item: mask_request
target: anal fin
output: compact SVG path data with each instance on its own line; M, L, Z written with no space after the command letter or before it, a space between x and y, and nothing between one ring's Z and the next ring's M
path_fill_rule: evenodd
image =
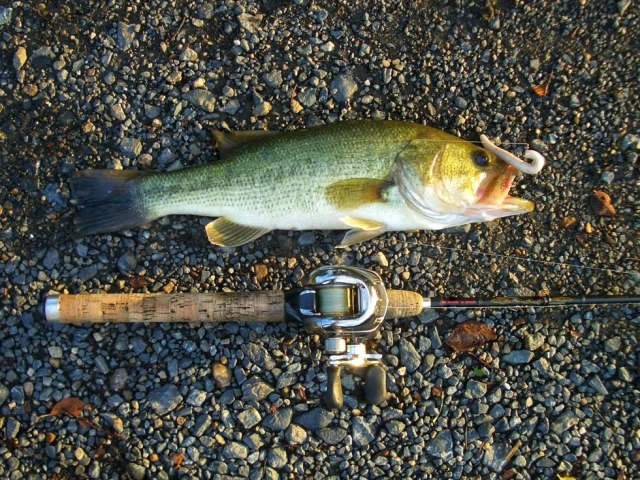
M359 229L352 229L347 232L344 237L341 243L336 247L341 248L345 248L352 245L370 240L386 232L380 229L367 231Z
M207 224L205 228L210 243L223 247L237 247L250 242L269 232L269 229L246 226L235 223L223 217L221 217Z

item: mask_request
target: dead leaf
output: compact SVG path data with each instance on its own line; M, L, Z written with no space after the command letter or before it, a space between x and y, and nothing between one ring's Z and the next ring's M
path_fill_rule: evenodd
M587 234L583 232L579 232L581 233L576 234L576 239L580 245L584 248L587 248L589 245L587 240Z
M533 90L536 95L542 97L546 96L548 93L551 80L552 76L550 75L546 83L547 84L541 84L536 86Z
M617 213L615 209L611 203L611 199L609 195L605 192L597 190L594 190L590 198L590 203L592 208L594 212L598 215L609 217L614 217Z
M492 329L482 322L470 320L458 325L451 333L444 343L450 347L456 352L467 352L484 345L497 339L497 335Z
M178 470L180 469L185 456L185 453L183 452L176 454L174 458L174 465L176 470Z
M72 397L61 400L54 406L49 414L51 416L55 416L59 415L64 414L77 418L83 411L87 406L87 404L78 398Z
M100 444L100 445L96 451L93 456L94 459L101 459L104 455L106 451L104 444Z
M130 277L129 282L130 286L135 289L138 289L146 287L147 283L146 279L144 277L140 276Z
M437 386L433 386L431 392L435 397L442 397L444 392L443 389Z

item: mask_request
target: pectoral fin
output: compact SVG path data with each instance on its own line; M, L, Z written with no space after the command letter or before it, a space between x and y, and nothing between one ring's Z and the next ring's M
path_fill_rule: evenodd
M254 142L280 134L280 132L270 131L259 131L229 132L214 130L213 135L221 157L223 159L227 157L230 152L238 146Z
M366 178L355 178L336 182L328 186L325 193L328 201L337 209L346 211L355 209L367 204L386 201L386 189L393 184L390 181Z
M341 243L336 247L340 248L344 248L358 243L365 242L374 238L384 233L384 230L379 229L375 230L370 230L352 229L347 232L344 237Z
M206 225L205 229L210 243L223 247L237 247L250 242L269 232L271 230L237 224L222 217Z

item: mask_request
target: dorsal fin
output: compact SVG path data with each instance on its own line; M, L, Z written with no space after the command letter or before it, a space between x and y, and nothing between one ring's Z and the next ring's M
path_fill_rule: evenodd
M243 131L227 132L218 130L214 130L213 133L214 138L221 157L223 159L236 147L274 136L279 134L281 132L269 131L262 131L258 130L252 131Z

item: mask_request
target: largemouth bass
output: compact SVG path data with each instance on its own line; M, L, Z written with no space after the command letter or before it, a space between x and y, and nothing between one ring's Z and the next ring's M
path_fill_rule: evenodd
M209 241L218 246L235 247L250 242L272 230L349 229L342 242L344 246L368 240L388 231L433 230L530 212L535 208L531 201L508 196L517 172L543 168L544 158L535 151L526 153L538 164L534 167L498 148L482 137L485 149L433 128L409 122L360 120L336 123L284 133L268 132L215 133L222 161L170 172L155 172L132 170L86 170L76 172L71 181L71 190L78 203L77 231L81 235L118 231L141 225L163 216L179 214L219 217L205 227Z

